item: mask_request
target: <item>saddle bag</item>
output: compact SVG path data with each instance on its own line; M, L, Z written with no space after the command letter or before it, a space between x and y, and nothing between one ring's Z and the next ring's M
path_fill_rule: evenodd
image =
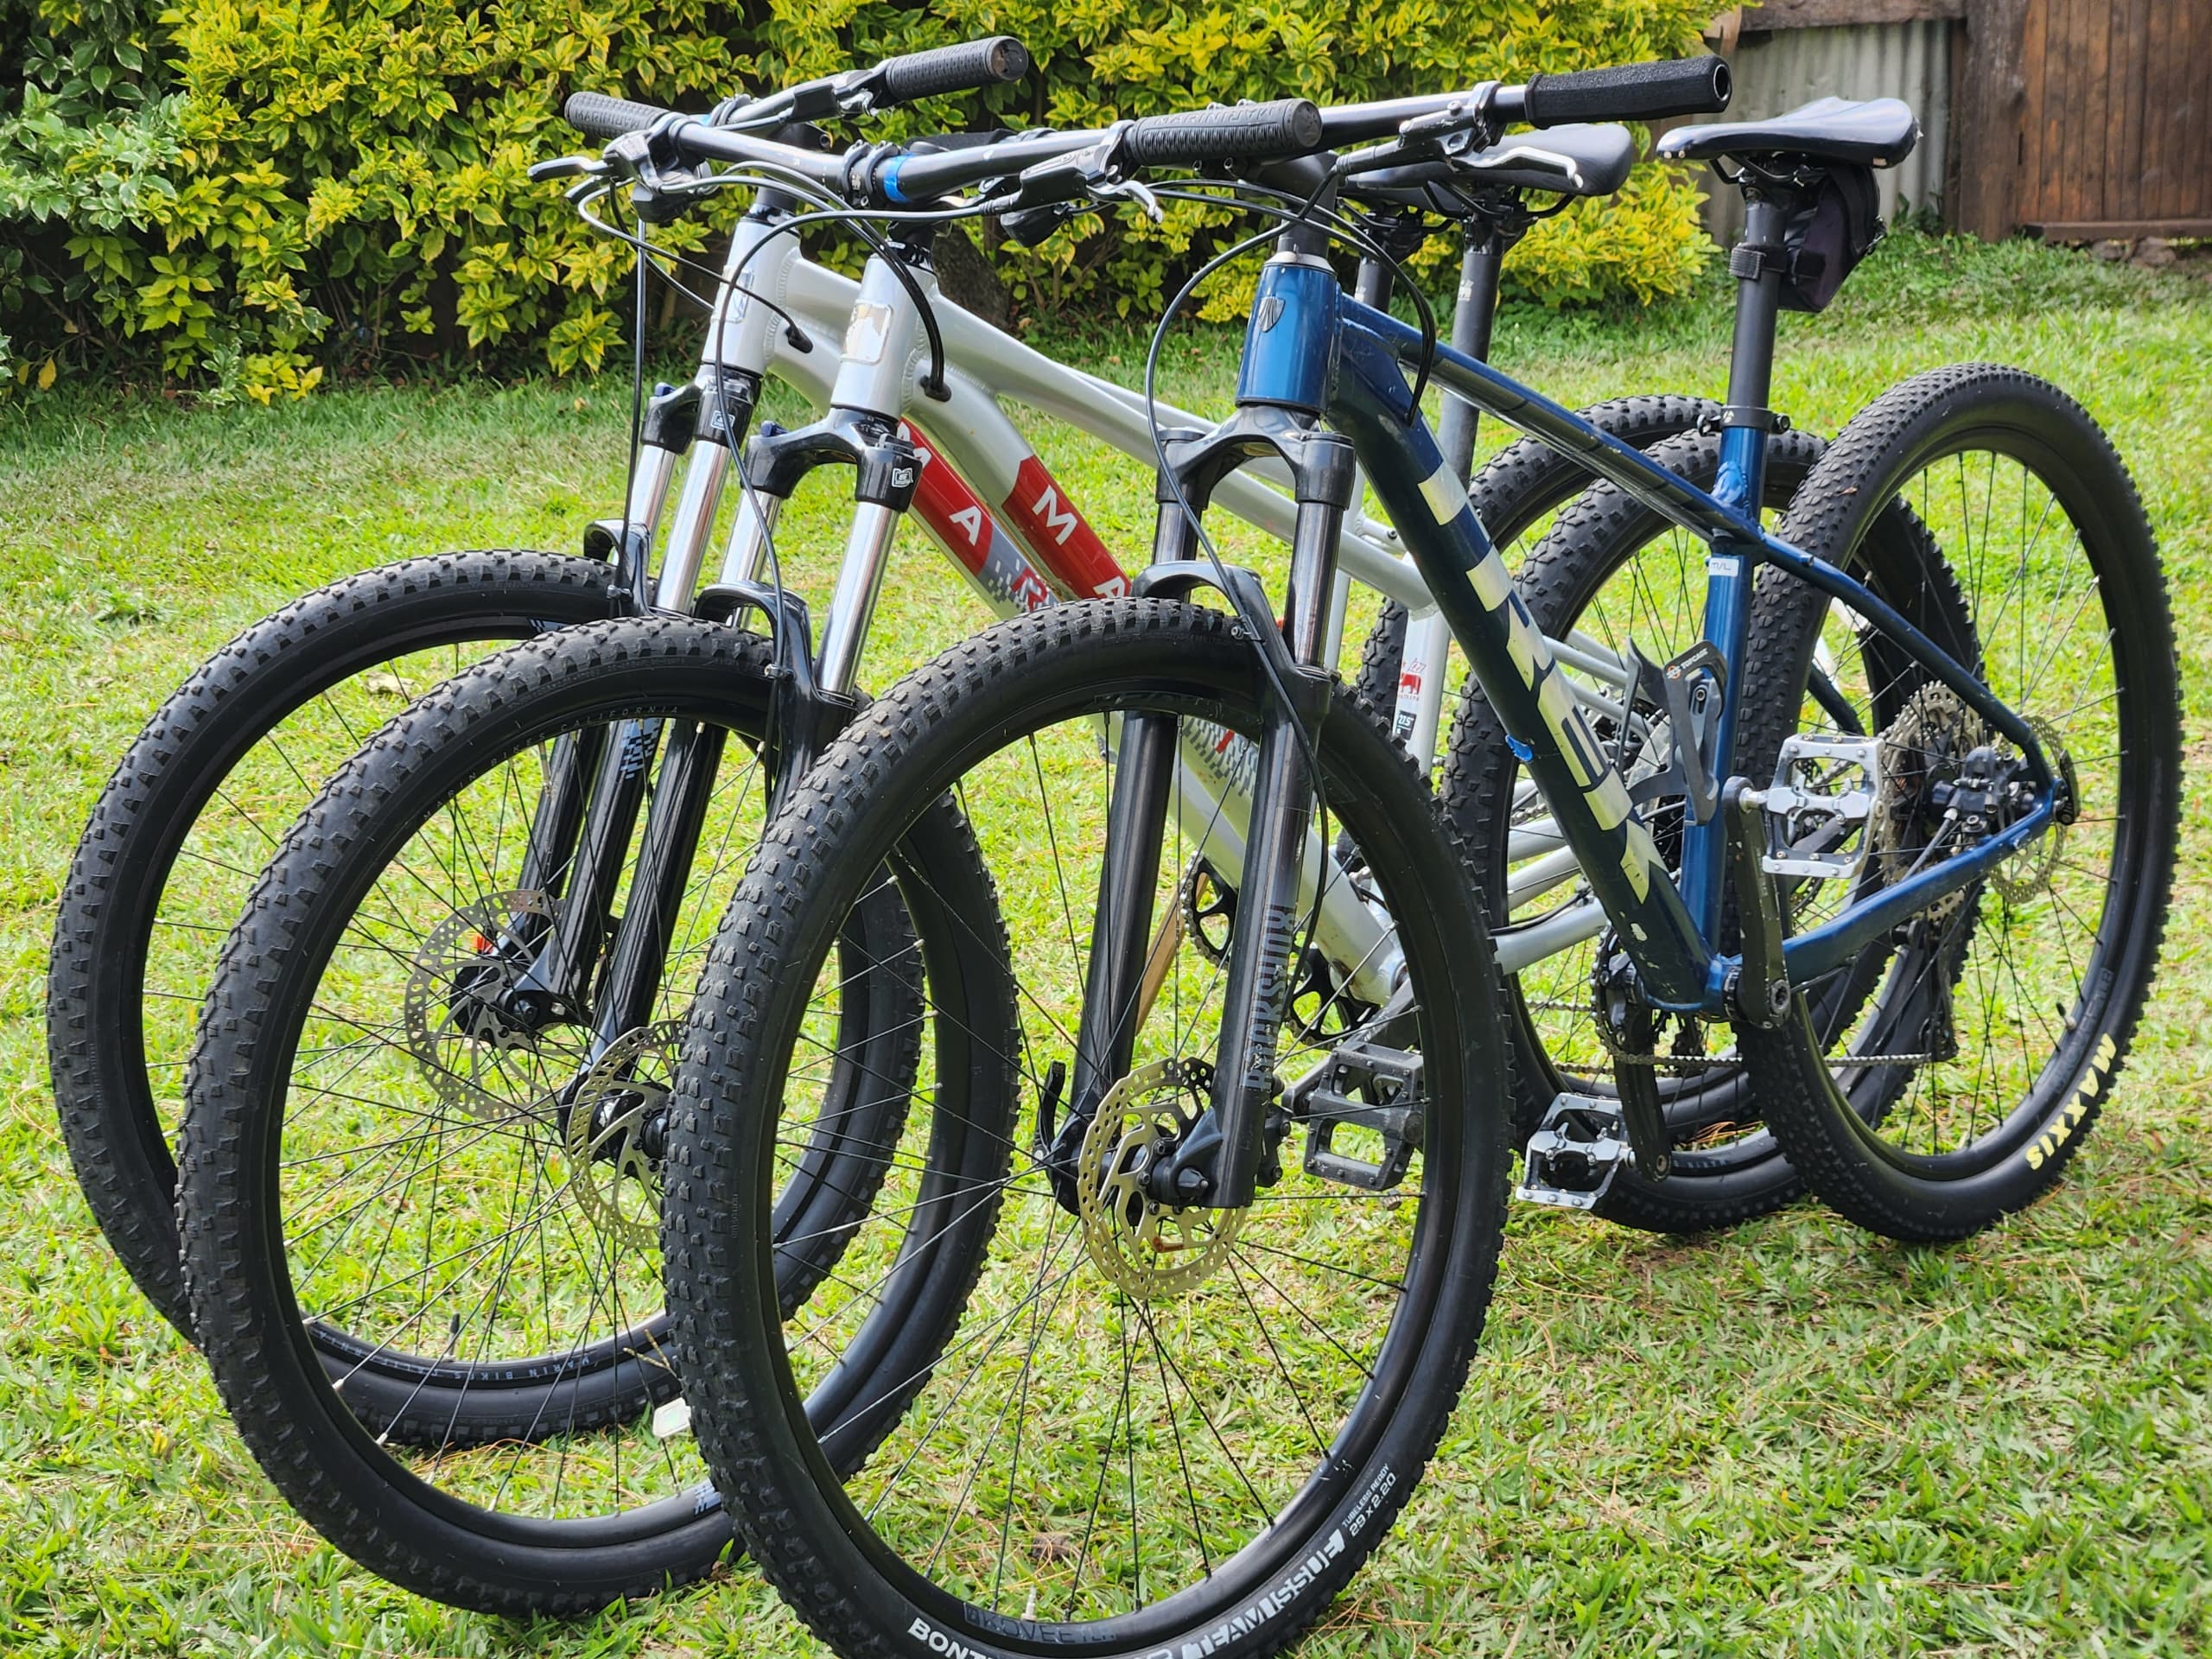
M1785 310L1819 312L1829 303L1848 274L1884 235L1878 188L1872 167L1853 163L1831 163L1820 187L1789 215L1783 235L1786 270L1780 301Z

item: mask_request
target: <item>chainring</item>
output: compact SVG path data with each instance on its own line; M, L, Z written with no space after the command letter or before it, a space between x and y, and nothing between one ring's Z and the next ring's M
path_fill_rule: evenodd
M1226 960L1236 916L1236 893L1205 858L1192 859L1178 887L1176 901L1181 912L1185 936L1207 963L1218 967Z
M1244 1211L1162 1205L1146 1192L1146 1177L1194 1125L1206 1097L1210 1068L1198 1060L1160 1060L1138 1067L1108 1092L1088 1126L1077 1160L1076 1181L1087 1254L1107 1278L1134 1300L1151 1302L1189 1292L1226 1260Z
M537 1051L536 1033L501 1014L483 990L504 986L517 958L499 949L518 916L557 919L554 899L541 891L517 890L493 893L452 912L425 933L415 954L402 1004L406 1046L440 1103L489 1121L527 1114L528 1107L486 1089L480 1081L487 1061L496 1067L499 1054Z

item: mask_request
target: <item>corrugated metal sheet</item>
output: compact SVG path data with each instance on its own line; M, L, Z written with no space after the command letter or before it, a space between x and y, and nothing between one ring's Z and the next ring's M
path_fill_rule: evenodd
M1897 97L1913 106L1923 132L1916 150L1900 167L1877 174L1882 186L1885 217L1894 219L1901 198L1911 211L1938 205L1942 191L1947 135L1951 25L1939 21L1905 23L1778 29L1743 37L1731 57L1736 87L1726 119L1764 119L1825 95L1857 99ZM1735 191L1718 186L1707 198L1706 221L1723 244L1732 242L1742 222L1741 200Z

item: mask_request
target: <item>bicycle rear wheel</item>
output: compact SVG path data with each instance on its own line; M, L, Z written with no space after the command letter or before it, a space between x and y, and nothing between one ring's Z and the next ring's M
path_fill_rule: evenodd
M1565 669L1603 741L1618 749L1656 842L1674 859L1681 848L1685 801L1681 791L1644 782L1673 757L1663 722L1624 747L1622 679L1632 646L1657 665L1699 641L1705 615L1706 544L1611 485L1598 485L1566 511L1516 577L1516 588L1538 626L1576 652ZM1654 1181L1627 1167L1616 1173L1596 1212L1620 1224L1672 1232L1730 1225L1792 1202L1803 1185L1763 1123L1760 1103L1726 1022L1670 1017L1656 1055L1659 1097L1675 1151L1668 1176ZM1452 729L1445 806L1471 851L1494 921L1502 930L1556 927L1586 896L1571 861L1541 835L1548 816L1486 701L1475 693L1464 702ZM1598 1021L1596 979L1604 944L1593 926L1591 938L1549 956L1508 981L1518 1042L1522 1139L1562 1092L1607 1101L1617 1096L1613 1056ZM1865 579L1923 631L1951 645L1968 632L1957 595L1924 531L1901 505L1884 515L1860 550ZM1910 687L1896 672L1847 675L1831 655L1802 668L1826 721L1876 728L1899 711ZM1763 784L1772 776L1783 740L1796 730L1803 688L1785 704L1741 704L1732 769ZM1815 435L1790 430L1770 440L1765 492L1770 509L1784 509L1827 448ZM1652 454L1689 481L1710 488L1720 466L1719 437L1697 432L1656 446ZM1833 986L1815 1016L1824 1032L1847 1027L1864 982Z
M2088 415L2053 386L2008 368L1967 365L1932 372L1892 389L1857 416L1806 485L1782 534L1801 549L1848 569L1882 504L1902 498L1929 526L1965 595L1986 686L2028 722L2060 780L2057 817L1973 883L1938 899L1892 931L1893 951L1852 1029L1826 1065L1800 1011L1781 1031L1744 1035L1775 1132L1819 1195L1858 1224L1907 1240L1958 1238L2031 1201L2056 1180L2109 1096L2149 989L2165 923L2180 823L2179 690L2172 623L2154 540L2126 468ZM1877 879L1896 881L1942 866L2023 820L2028 772L2023 753L1949 690L1929 683L1879 734L1879 787L1863 852ZM1793 700L1786 677L1852 624L1790 594L1791 578L1764 571L1763 594L1750 699Z
M1316 860L1389 919L1375 963L1397 995L1333 1037L1287 1025L1276 1071L1287 1085L1256 1202L1239 1211L1166 1207L1141 1196L1139 1169L1196 1123L1219 1018L1219 969L1178 929L1156 933L1132 1069L1096 1102L1071 1157L1058 1155L1117 746L1115 721L1158 716L1198 729L1198 750L1229 753L1224 734L1255 734L1269 692L1254 653L1219 612L1127 600L1063 607L997 626L925 666L861 717L794 798L741 890L701 988L677 1091L664 1261L701 1442L756 1560L814 1629L842 1652L1264 1654L1281 1646L1326 1608L1410 1495L1462 1385L1489 1297L1503 1216L1507 1061L1478 906L1425 786L1380 726L1341 693L1316 732L1325 839L1340 824L1353 860ZM928 978L934 1039L965 1042L965 1070L938 1069L933 1133L956 1140L877 1205L840 1268L841 1287L785 1323L769 1272L773 1120L817 1086L814 1025L836 1007L828 956L841 915L868 892L906 823L947 792L962 804L997 885L1014 978L1000 989ZM977 1145L971 1102L1018 1090L1028 1098L1011 1144ZM1171 795L1171 824L1203 846L1223 827L1217 804L1187 778ZM887 1402L865 1437L880 1446L858 1473L827 1413L855 1400ZM1177 857L1167 855L1148 897L1157 919L1175 899ZM967 1316L948 1348L947 1311Z

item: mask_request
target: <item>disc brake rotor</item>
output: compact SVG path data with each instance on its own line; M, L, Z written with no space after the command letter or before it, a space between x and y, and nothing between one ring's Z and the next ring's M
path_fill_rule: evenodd
M553 900L543 892L515 890L493 894L450 913L423 936L414 957L402 1007L406 1046L440 1103L488 1120L524 1114L529 1105L484 1086L486 1072L507 1083L499 1070L502 1055L537 1052L537 1037L529 1026L503 1012L498 1001L528 963L514 936L518 919L535 917L549 925L556 917Z
M1147 1194L1147 1178L1171 1154L1202 1110L1211 1070L1197 1060L1161 1060L1141 1065L1116 1084L1101 1103L1086 1132L1077 1161L1078 1202L1087 1253L1109 1280L1135 1300L1157 1301L1192 1289L1226 1259L1244 1211L1162 1204Z
M662 1187L661 1137L664 1136L668 1097L679 1051L683 1022L664 1021L634 1029L616 1039L579 1079L570 1092L565 1140L570 1166L568 1188L604 1236L621 1246L642 1249L658 1248Z

